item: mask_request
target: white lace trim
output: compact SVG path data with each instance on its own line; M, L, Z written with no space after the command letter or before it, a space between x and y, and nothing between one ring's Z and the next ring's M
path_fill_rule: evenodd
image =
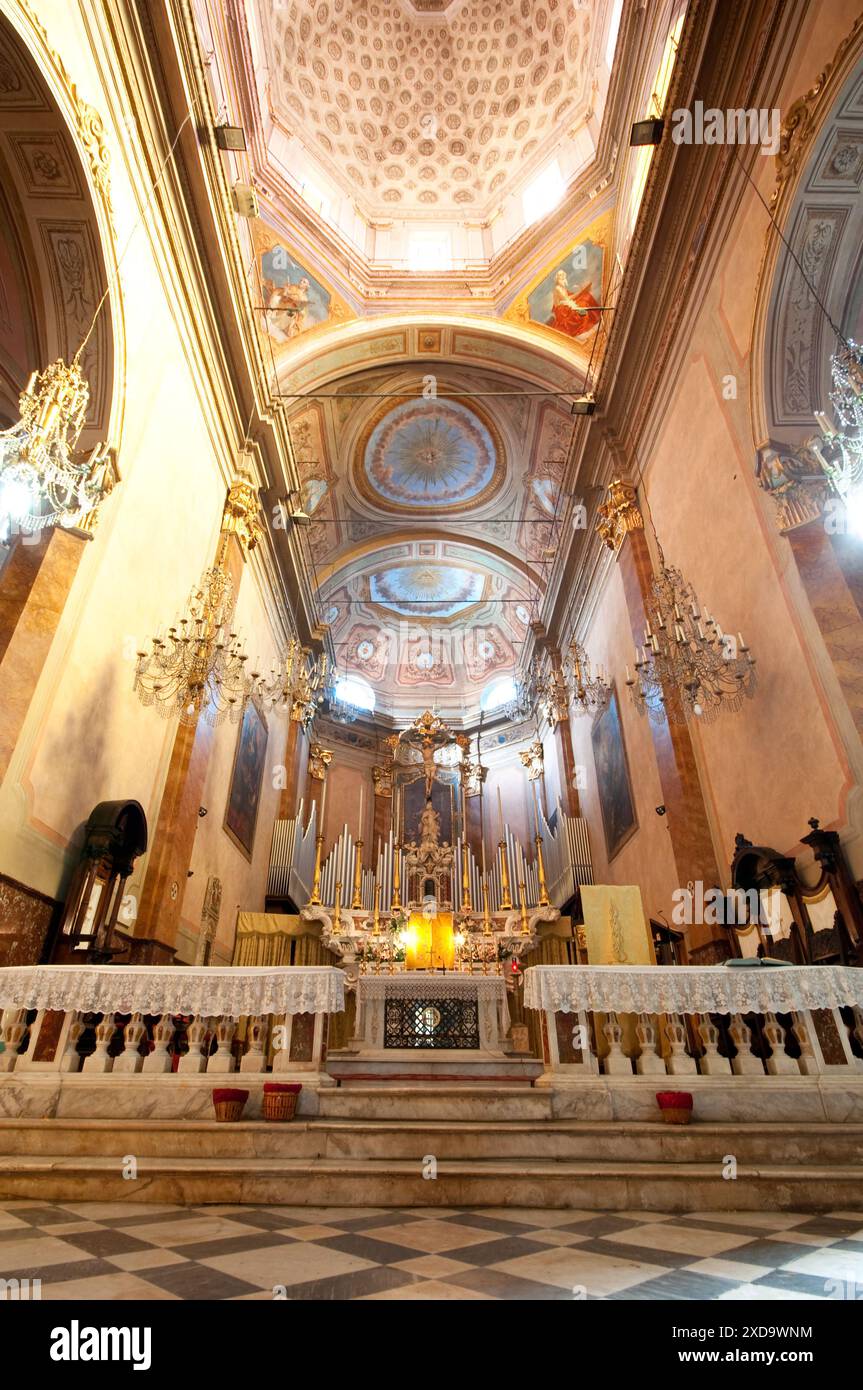
M789 1012L863 1003L863 969L832 965L775 967L675 966L535 966L525 970L525 1007L554 1012L594 1011L632 1013L704 1013Z
M0 968L0 1008L38 1008L86 1012L135 1012L155 1015L177 1013L216 1017L237 1017L263 1014L336 1013L344 1010L345 973L337 967L230 967L96 966L53 965Z

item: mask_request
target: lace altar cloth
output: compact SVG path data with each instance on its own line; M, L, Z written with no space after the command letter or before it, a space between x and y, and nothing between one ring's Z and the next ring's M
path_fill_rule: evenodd
M552 1012L590 1011L632 1013L709 1013L785 1012L863 1004L863 969L832 965L773 967L678 966L536 966L525 970L525 1007Z
M209 1017L235 1017L273 1014L336 1013L344 1010L345 972L335 967L207 967L38 965L0 968L0 1008L37 1008L86 1012L133 1012L154 1015L179 1013Z

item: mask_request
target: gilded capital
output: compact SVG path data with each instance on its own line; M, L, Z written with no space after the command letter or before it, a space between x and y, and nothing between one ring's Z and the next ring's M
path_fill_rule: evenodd
M263 534L263 530L260 520L258 494L251 475L245 470L240 470L230 486L225 504L222 523L222 533L235 534L239 541L244 553L249 553L257 545Z
M375 796L389 797L393 794L392 764L385 766L373 766L371 770Z
M628 532L643 528L643 518L638 505L636 490L631 483L618 478L611 482L607 489L605 502L598 508L599 519L596 526L597 532L606 545L615 552L619 549Z
M309 775L316 780L325 781L327 770L333 759L333 752L316 743L312 743L309 752Z

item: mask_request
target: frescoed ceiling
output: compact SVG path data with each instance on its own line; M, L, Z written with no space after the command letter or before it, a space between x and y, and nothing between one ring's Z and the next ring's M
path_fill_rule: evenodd
M340 673L361 676L375 688L379 710L401 718L422 700L452 714L476 712L483 689L494 678L515 672L543 595L560 528L561 482L573 429L568 401L530 392L530 383L495 364L495 345L487 344L488 362L474 366L441 363L430 378L428 362L351 369L317 394L288 406L287 414L304 504L311 521L302 534L316 583L322 621L327 624ZM421 396L422 382L432 382L435 394Z

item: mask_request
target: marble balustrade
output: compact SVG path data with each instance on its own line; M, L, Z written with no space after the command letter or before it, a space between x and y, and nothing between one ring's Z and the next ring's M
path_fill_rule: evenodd
M550 1078L575 1080L580 1076L685 1078L689 1076L759 1079L823 1075L863 1077L863 1011L857 1005L843 1009L801 1010L791 1014L630 1014L586 1011L540 1014L543 1060ZM241 1021L228 1017L65 1012L8 1008L0 1012L0 1073L50 1072L159 1077L324 1071L326 1058L327 1014L256 1015Z

